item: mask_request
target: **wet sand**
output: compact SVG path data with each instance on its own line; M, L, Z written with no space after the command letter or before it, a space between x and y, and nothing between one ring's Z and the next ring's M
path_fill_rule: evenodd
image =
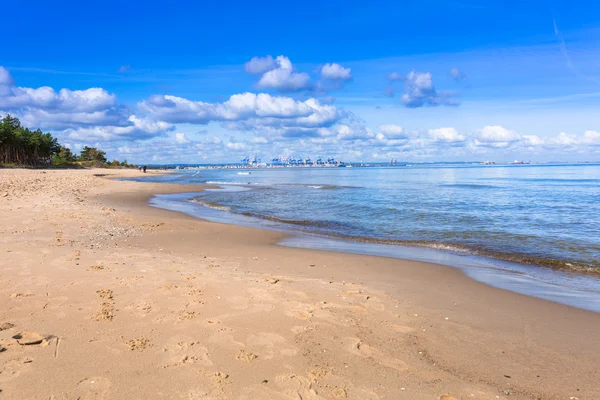
M141 175L137 171L97 170L75 171L0 170L0 282L0 399L126 399L149 398L196 399L500 399L600 399L600 314L585 311L501 290L473 281L456 269L420 262L281 247L276 245L284 234L202 221L174 212L149 207L146 202L152 194L188 192L202 187L118 181L108 177Z

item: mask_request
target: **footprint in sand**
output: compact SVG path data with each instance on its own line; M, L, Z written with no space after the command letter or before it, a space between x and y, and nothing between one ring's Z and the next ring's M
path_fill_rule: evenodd
M312 318L315 308L309 304L295 301L291 301L284 304L290 308L284 313L291 317L303 320L307 320Z
M204 366L209 366L213 365L208 353L208 349L200 344L200 342L186 341L173 342L182 338L177 336L169 339L169 344L162 349L165 354L165 363L161 366L164 368L175 367L187 365L196 364Z
M140 317L144 317L148 315L149 313L154 312L159 310L155 305L154 303L146 301L138 301L126 307L127 310L134 310L136 316Z
M265 350L265 359L272 359L276 352L284 356L294 356L297 352L297 348L285 345L286 340L283 336L273 333L260 332L258 333L249 335L246 342L250 347L263 347Z
M97 321L112 321L115 315L115 307L113 295L113 291L109 289L101 289L96 292L101 299L105 300L101 305L99 309L94 318Z
M255 354L251 352L246 352L248 351L241 349L238 353L235 358L241 361L250 362L258 358L258 355Z
M365 358L370 358L381 365L400 371L404 371L408 369L407 365L404 361L387 356L382 351L363 342L358 338L351 337L344 339L344 343L347 345L350 352L358 356Z
M188 321L193 319L196 318L197 314L196 312L192 311L191 311L182 310L177 313L177 319L179 322Z
M143 336L136 338L130 340L126 342L126 344L129 348L132 351L143 350L147 348L152 346L151 341L147 338Z
M15 325L11 323L7 322L0 324L0 331L2 331L10 329L14 327L15 327Z
M6 382L19 376L24 372L27 372L34 360L33 358L29 357L24 357L22 358L18 358L7 360L1 365L0 370L0 382Z
M77 400L99 400L104 399L111 385L111 383L109 379L102 377L89 377L79 382L77 386Z
M285 312L285 314L291 317L302 320L307 320L313 317L313 312L308 310L300 309L293 309Z

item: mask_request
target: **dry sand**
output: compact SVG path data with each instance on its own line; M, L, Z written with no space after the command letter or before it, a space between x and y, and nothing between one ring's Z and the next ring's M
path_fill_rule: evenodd
M454 268L418 262L287 248L274 245L282 234L207 222L146 206L150 194L190 191L190 186L115 181L101 175L138 176L138 171L93 170L76 171L0 170L0 399L453 399L600 399L600 315L500 290L473 281Z

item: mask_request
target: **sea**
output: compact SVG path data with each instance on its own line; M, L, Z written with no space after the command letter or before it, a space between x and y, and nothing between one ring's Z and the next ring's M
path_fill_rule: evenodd
M157 181L188 184L204 184L215 188L198 193L154 196L151 205L183 212L211 221L270 229L290 233L281 245L429 261L460 268L468 275L490 285L594 311L600 311L600 164L480 165L419 164L397 167L202 169L198 170L179 170L171 174L146 178Z

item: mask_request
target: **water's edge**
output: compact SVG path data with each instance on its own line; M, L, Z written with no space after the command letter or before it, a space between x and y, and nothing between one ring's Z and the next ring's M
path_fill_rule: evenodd
M465 254L442 250L393 244L367 243L348 240L327 238L320 236L295 232L280 223L232 213L208 207L189 201L199 193L157 194L148 201L150 206L183 213L198 218L213 222L278 231L290 235L277 244L283 246L358 254L381 256L400 259L421 261L444 265L460 269L471 278L494 287L600 313L600 278L505 261L488 258L470 254Z

